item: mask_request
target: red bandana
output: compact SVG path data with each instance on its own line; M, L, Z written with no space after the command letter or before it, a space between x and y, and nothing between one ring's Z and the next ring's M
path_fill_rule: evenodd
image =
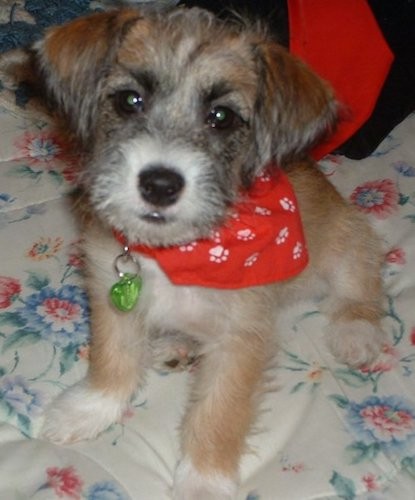
M192 285L225 289L235 289L268 284L294 277L304 269L309 261L300 216L294 191L286 175L280 169L259 177L240 202L234 205L232 213L224 225L212 232L211 237L194 241L178 246L163 248L153 248L138 244L129 245L129 250L155 259L168 278L176 285ZM117 240L124 245L125 241L123 236L116 233Z

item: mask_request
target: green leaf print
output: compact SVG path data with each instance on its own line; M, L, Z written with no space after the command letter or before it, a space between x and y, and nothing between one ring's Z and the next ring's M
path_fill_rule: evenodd
M6 338L3 344L2 352L5 352L10 349L17 349L23 346L37 343L41 337L39 332L24 328L16 331L10 335Z
M339 498L346 500L354 500L356 497L356 492L354 482L350 479L345 477L334 471L329 483L333 486Z

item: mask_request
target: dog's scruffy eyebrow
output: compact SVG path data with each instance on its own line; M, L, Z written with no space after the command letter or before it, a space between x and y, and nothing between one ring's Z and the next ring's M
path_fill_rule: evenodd
M229 82L225 81L218 81L205 91L204 96L204 100L207 102L211 102L216 100L230 93L234 90Z
M146 91L151 94L155 91L159 84L159 82L156 76L152 71L145 69L140 69L136 70L129 70L131 75L144 89Z

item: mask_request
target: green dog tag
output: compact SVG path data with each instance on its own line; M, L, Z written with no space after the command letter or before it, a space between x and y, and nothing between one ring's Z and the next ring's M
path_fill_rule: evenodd
M129 312L134 308L138 301L142 286L142 278L136 274L126 273L111 287L110 294L110 298L113 305L119 310L123 312Z

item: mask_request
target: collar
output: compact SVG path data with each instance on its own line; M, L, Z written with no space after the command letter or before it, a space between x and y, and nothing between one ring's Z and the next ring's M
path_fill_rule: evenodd
M114 231L115 237L124 246L128 246L129 251L156 260L171 282L177 285L189 285L225 289L236 289L269 284L294 277L304 269L308 262L308 254L296 198L292 187L285 173L280 168L259 176L249 190L242 193L241 201L234 205L230 215L223 225L212 231L210 237L170 247L156 248L128 242L122 234Z

